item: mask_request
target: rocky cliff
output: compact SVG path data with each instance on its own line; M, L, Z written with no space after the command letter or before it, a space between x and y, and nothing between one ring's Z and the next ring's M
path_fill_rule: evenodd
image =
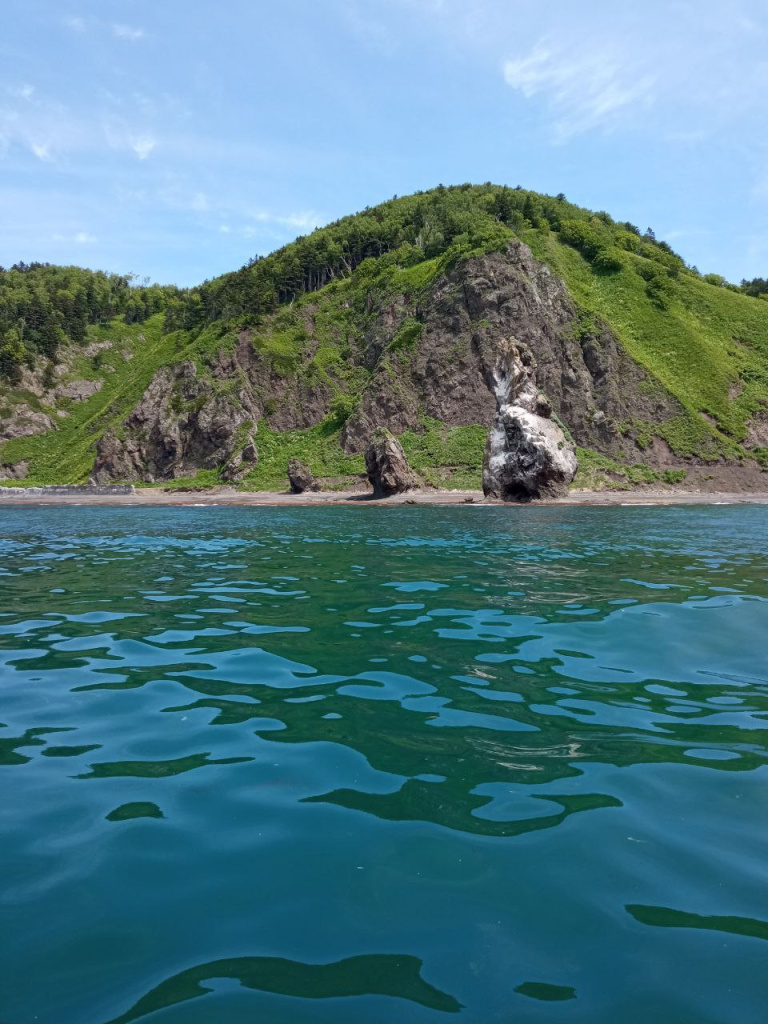
M0 383L0 477L37 483L179 482L200 487L225 482L256 488L286 487L288 461L298 459L320 486L366 479L363 453L377 428L395 435L412 470L429 485L480 487L485 442L492 428L513 446L524 443L518 428L576 449L580 464L576 485L629 487L638 484L764 489L768 452L768 303L702 277L656 238L553 198L492 186L441 190L399 199L339 222L236 272L165 299L167 308L132 326L124 317L90 326L84 341L60 346L54 360L28 356L16 368L15 384ZM512 352L526 363L526 402L499 398L499 368ZM520 411L498 420L502 407Z
M346 454L362 453L375 429L383 426L395 434L419 431L426 416L450 427L476 425L491 428L496 412L495 367L512 344L532 353L534 383L578 445L611 455L629 448L640 454L631 424L640 419L662 423L680 413L680 406L631 359L605 323L585 331L564 281L534 257L526 244L514 240L501 252L466 260L436 279L428 290L417 295L403 292L369 304L359 335L353 337L344 374L352 367L360 372L365 382L338 439ZM224 467L250 439L249 432L262 420L274 431L300 430L320 424L330 413L333 398L345 384L344 375L302 373L312 362L318 307L309 304L303 312L304 362L290 373L279 372L254 341L254 332L242 331L235 344L214 353L200 368L189 360L158 370L138 405L115 431L109 431L99 440L92 476L99 484L114 480L166 480L193 475L197 470ZM406 344L396 342L410 326L412 336Z

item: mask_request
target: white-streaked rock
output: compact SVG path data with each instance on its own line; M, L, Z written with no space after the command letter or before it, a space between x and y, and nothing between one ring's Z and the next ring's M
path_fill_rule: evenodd
M559 426L549 416L549 403L537 390L535 378L535 364L529 352L511 341L503 348L494 371L494 389L497 401L497 414L486 444L483 469L483 490L486 496L508 501L527 501L544 497L556 497L565 494L578 469L578 463L573 447Z

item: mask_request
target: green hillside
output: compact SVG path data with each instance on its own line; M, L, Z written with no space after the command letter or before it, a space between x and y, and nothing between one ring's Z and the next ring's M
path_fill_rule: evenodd
M748 442L750 421L768 410L768 292L761 280L737 287L711 274L703 277L651 233L574 206L563 199L486 184L442 189L393 200L332 224L236 271L189 290L132 287L127 279L68 268L33 266L0 272L0 427L28 410L50 418L51 430L6 440L0 449L0 464L29 463L26 483L80 482L88 479L98 440L108 429L118 435L159 367L191 360L216 394L235 395L241 371L224 380L212 371L220 352L232 352L244 335L273 377L333 396L322 421L304 429L278 429L269 394L259 394L264 414L258 426L259 465L240 484L248 488L284 487L286 460L295 455L309 462L316 476L337 479L363 471L361 456L342 452L338 436L376 374L402 375L419 346L426 310L444 276L469 260L502 251L517 237L566 284L578 312L577 330L587 335L607 324L631 357L648 372L644 388L673 396L681 411L663 422L638 420L618 425L642 450L661 438L681 467L693 462L767 464L768 448ZM430 483L478 487L485 429L473 424L449 427L422 414L420 425L401 438L413 465ZM627 484L678 479L685 470L664 470L635 451L629 454L582 451L582 482ZM367 365L362 341L376 331L389 308L397 308L401 317L375 367ZM69 382L95 381L100 389L85 399L62 396ZM211 467L195 474L198 485L218 483L220 471Z

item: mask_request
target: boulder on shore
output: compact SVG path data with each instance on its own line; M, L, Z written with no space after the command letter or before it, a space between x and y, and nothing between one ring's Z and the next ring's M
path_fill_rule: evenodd
M315 481L312 472L309 467L298 459L291 459L288 464L287 471L291 492L295 494L299 494L309 491L315 491L319 490L319 486Z
M402 446L398 440L385 429L379 428L372 433L369 443L365 450L366 472L376 498L386 497L418 487L418 479L409 466Z
M489 434L483 463L483 491L486 496L508 501L526 502L535 499L565 496L579 466L573 447L558 424L551 418L551 408L545 397L538 392L535 382L535 361L527 350L510 342L500 356L493 374L493 383L497 401L497 409L494 425Z

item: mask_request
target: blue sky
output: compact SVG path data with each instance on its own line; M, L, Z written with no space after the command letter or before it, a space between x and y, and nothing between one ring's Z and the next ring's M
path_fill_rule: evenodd
M522 184L654 229L700 270L721 272L732 280L768 274L768 8L766 0L382 0L185 0L9 0L0 45L0 265L33 260L86 265L186 285L228 271L330 220L401 193L465 181Z

